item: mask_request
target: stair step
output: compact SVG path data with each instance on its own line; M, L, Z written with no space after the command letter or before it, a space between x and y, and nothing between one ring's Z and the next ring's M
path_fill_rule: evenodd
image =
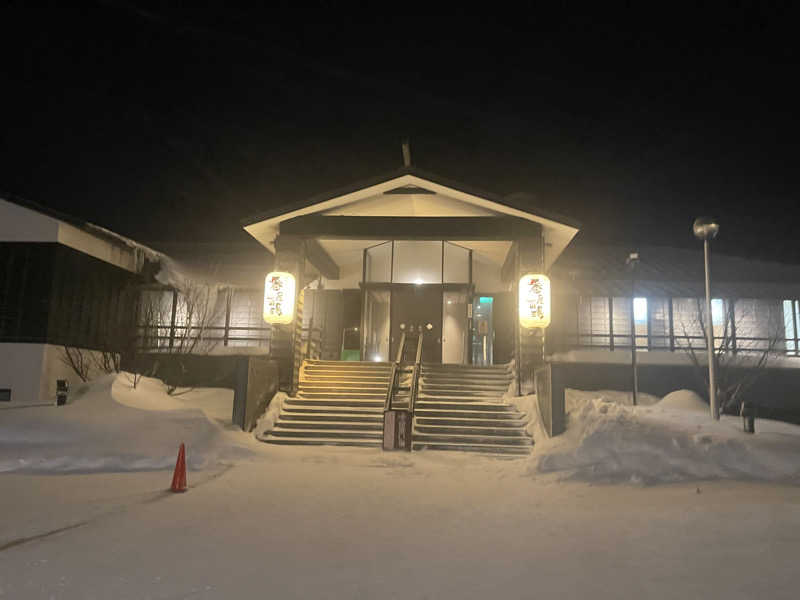
M502 397L505 390L501 391L496 391L473 389L467 387L432 389L428 386L423 386L420 395L427 397L439 397L443 396L454 397L481 397L498 398Z
M415 409L424 410L431 410L448 411L452 410L459 411L463 410L467 411L489 413L496 413L517 412L511 405L492 402L445 402L437 399L435 400L418 400Z
M361 367L384 368L391 368L392 363L388 362L368 361L317 360L307 360L303 362L307 365L314 366L330 366L353 367L361 366Z
M365 431L345 429L284 429L279 426L277 426L268 433L272 436L279 437L314 438L321 437L332 439L338 438L382 440L383 436L382 428L376 431Z
M282 411L279 417L279 421L298 421L307 422L311 420L318 422L325 422L372 423L377 423L382 424L383 420L382 412L376 412L373 414L367 414L355 412L324 412L314 411L294 412Z
M529 436L521 437L517 437L486 435L469 435L442 433L433 434L423 433L416 433L413 437L413 441L420 444L443 443L470 443L500 445L529 446L533 444L532 440Z
M414 432L415 436L419 434L431 434L435 435L446 434L472 436L483 436L485 435L518 438L528 435L522 426L504 428L469 425L454 425L434 424L436 425L416 423L414 427Z
M298 398L309 399L332 400L336 401L340 399L345 400L385 400L387 391L370 393L368 392L342 391L341 393L327 392L322 392L304 391L302 390L298 392Z
M312 374L306 373L301 375L301 380L324 382L331 381L343 381L373 383L388 383L389 378L389 374L371 375L362 375L342 374L338 373L334 374Z
M483 382L496 385L508 383L513 379L511 376L496 374L473 373L469 372L457 373L439 373L423 372L419 375L423 381L434 382L462 382L479 383Z
M421 383L423 387L434 388L443 388L466 387L472 389L476 389L499 390L503 393L508 387L505 382L499 383L494 383L481 381L473 382L467 382L463 380L453 379L445 381L422 379Z
M307 387L301 384L298 389L298 395L325 395L332 398L351 396L358 397L358 395L366 395L370 397L375 396L386 396L388 389L388 385L381 388L353 388L344 386L340 388L331 386L321 387Z
M421 426L431 425L432 426L463 426L478 427L505 428L526 427L527 421L523 418L514 419L494 418L486 418L482 413L480 417L470 418L461 418L453 417L451 413L447 413L443 416L436 417L422 416L424 413L417 412L415 418L417 423Z
M481 419L504 420L521 420L525 418L525 413L514 410L502 411L483 411L466 409L460 410L456 410L451 408L443 409L426 407L418 404L415 408L415 416L422 418L441 418L464 419Z
M510 371L509 364L483 366L479 366L470 364L448 363L422 363L422 370L439 371L481 371L488 372L499 371L506 372Z
M353 399L329 399L307 398L293 398L285 400L285 404L291 406L307 406L330 407L367 408L383 408L385 403L383 400Z
M273 437L271 434L261 438L261 441L274 444L295 445L322 445L353 446L377 448L382 447L382 441L351 438L328 438L322 437L318 438L290 437Z
M318 420L315 418L312 420L285 420L282 416L276 424L276 428L286 429L315 430L336 430L381 432L383 427L382 421L380 420L373 422L344 421L338 420L332 421Z
M439 450L462 451L481 453L501 454L512 455L526 455L530 454L530 447L522 446L507 446L490 444L462 443L422 443L414 441L412 445L413 450Z
M318 381L300 380L299 387L311 390L331 389L334 390L348 389L359 390L382 390L386 391L388 388L388 381L378 382L361 382L343 381L339 382L323 381Z

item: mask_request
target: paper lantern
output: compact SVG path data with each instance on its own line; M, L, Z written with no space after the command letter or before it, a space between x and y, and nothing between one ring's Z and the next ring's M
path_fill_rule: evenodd
M296 288L295 277L289 272L270 272L266 277L265 283L263 317L266 322L272 324L287 324L292 322L294 315L294 308Z
M519 280L519 313L520 325L525 328L532 328L536 327L545 328L550 324L551 314L550 281L546 275L540 274L527 274Z

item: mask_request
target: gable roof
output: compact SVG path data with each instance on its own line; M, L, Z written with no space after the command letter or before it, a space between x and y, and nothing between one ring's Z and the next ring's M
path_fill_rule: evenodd
M244 229L270 250L274 250L274 240L278 233L281 222L292 218L316 213L329 214L346 214L345 207L372 200L370 210L375 211L375 200L380 197L393 206L385 216L402 216L398 214L391 214L391 210L397 211L401 203L424 205L427 209L416 216L451 216L450 211L456 210L456 205L463 206L462 213L454 212L452 216L463 216L466 210L473 216L494 215L508 215L542 224L546 244L545 263L548 268L578 231L579 224L570 218L518 202L520 196L505 197L473 188L412 167L403 167L398 170L312 197L303 201L271 209L243 220Z
M656 297L704 297L704 263L702 247L691 249L657 246L620 246L591 243L580 240L570 245L553 267L550 277L559 282L558 290L584 295L629 297L631 293L631 275L624 262L632 250L639 253L639 263L636 269L636 293ZM721 254L711 250L711 275L712 293L715 297L768 298L782 299L800 297L800 265L771 262Z

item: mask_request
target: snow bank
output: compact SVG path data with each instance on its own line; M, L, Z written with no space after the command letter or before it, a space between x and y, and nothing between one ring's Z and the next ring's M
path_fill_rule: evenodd
M593 399L575 404L569 414L567 432L552 439L536 437L531 472L536 473L559 473L568 478L592 481L627 481L652 483L719 478L800 482L800 426L760 419L756 423L757 434L743 434L740 418L723 416L720 421L712 420L704 403L691 392L682 390L668 395L665 399L651 406L627 406L596 395Z
M257 439L261 439L274 428L279 416L285 400L288 396L285 392L277 392L269 403L267 411L258 419L254 429L253 434Z
M32 407L5 412L0 423L0 472L16 471L53 473L72 472L109 472L171 469L175 463L178 447L183 441L187 448L187 466L191 469L201 469L248 456L253 452L246 447L252 438L231 427L232 390L196 389L177 396L167 396L164 386L157 380L144 378L133 390L128 373L103 377L77 389L66 406Z
M710 414L709 405L696 393L690 390L683 389L667 394L659 403L659 408L668 408L676 410L685 410Z
M580 409L588 402L598 398L621 405L633 406L632 392L628 391L609 390L589 391L578 390L567 388L565 391L565 409L568 414ZM640 392L638 395L638 405L643 406L649 406L655 404L660 401L660 397L649 394Z

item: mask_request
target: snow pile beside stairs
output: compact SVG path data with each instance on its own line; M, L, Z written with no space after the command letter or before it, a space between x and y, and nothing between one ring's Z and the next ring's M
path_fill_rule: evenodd
M536 434L531 473L561 473L570 478L592 481L625 481L653 483L708 479L739 479L773 481L800 482L800 426L762 419L757 420L755 435L743 433L740 418L725 415L718 423L710 418L706 404L692 392L680 390L649 406L627 406L596 395L592 399L574 402L568 416L567 432L551 439Z
M196 470L250 456L253 452L245 446L251 438L229 424L233 391L221 389L197 389L179 396L168 396L161 381L144 378L134 391L128 374L103 376L75 391L66 406L33 407L6 411L0 421L0 472L31 472L44 473L144 471L174 468L179 444L186 443L188 469ZM223 426L221 416L227 409L228 427Z

